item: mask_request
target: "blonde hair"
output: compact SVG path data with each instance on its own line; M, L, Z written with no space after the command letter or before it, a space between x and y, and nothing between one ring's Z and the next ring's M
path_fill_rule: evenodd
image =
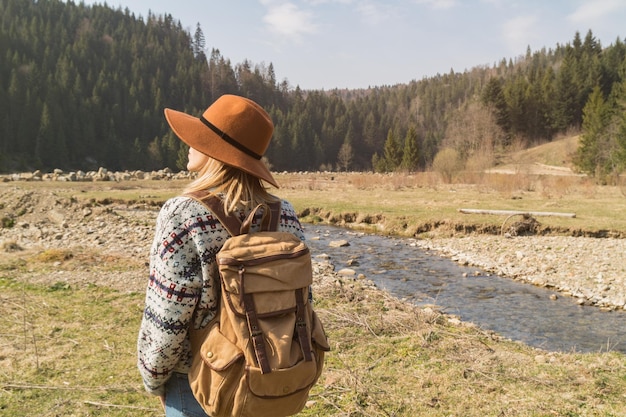
M228 213L233 212L239 208L247 209L251 209L255 207L259 204L264 204L279 201L279 198L269 193L267 189L260 179L237 168L226 165L216 159L209 157L206 163L198 172L199 176L184 189L184 193L189 193L201 191L206 191L207 195L212 194L220 197L223 203L225 212Z

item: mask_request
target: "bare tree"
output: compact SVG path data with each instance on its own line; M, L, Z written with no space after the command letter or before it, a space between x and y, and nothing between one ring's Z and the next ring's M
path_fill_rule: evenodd
M447 127L443 143L443 147L448 147L456 150L461 160L464 161L471 159L475 161L482 161L482 164L489 164L493 159L496 151L506 135L504 131L499 127L492 112L486 107L477 101L474 101L456 111Z
M339 150L337 158L337 165L339 170L348 171L352 163L353 157L353 150L351 145L348 141L344 142Z

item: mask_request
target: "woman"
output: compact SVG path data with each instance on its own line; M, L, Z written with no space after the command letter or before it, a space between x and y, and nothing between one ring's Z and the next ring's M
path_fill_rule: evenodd
M258 204L280 201L266 190L263 181L279 187L261 159L269 144L273 131L273 125L267 113L255 102L239 96L225 95L216 100L199 118L165 108L165 116L174 133L190 147L187 168L198 173L198 177L179 196L166 201L157 217L155 234L150 253L150 275L146 293L145 308L138 339L138 367L147 390L160 398L167 416L207 416L191 393L187 375L191 362L191 355L188 331L192 325L197 329L204 327L215 315L219 294L219 281L214 263L216 254L229 236L227 231L205 205L185 195L193 192L220 196L225 213L235 213L243 219ZM279 230L291 232L304 241L304 233L291 204L282 200Z

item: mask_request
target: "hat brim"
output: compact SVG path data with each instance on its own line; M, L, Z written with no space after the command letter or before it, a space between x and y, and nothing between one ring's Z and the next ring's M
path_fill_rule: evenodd
M269 170L262 160L257 159L235 148L206 126L200 119L182 112L167 108L164 111L166 119L173 131L184 143L200 152L225 164L239 169L265 181L277 188L280 188Z

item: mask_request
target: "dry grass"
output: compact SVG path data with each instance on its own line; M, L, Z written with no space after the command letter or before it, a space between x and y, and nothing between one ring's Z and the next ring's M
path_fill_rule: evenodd
M422 309L400 301L360 281L320 274L314 285L316 305L331 341L332 351L327 357L325 371L302 416L430 416L434 417L455 416L473 417L494 416L598 416L613 417L626 415L626 360L619 353L571 354L549 353L509 341L430 309ZM61 282L29 283L30 276L50 267L50 263L63 262L63 268L69 268L76 259L90 259L96 254L73 250L71 259L50 252L28 258L29 262L0 262L0 281L0 415L81 416L161 416L156 400L144 394L135 365L135 344L143 300L143 293L112 290L101 286ZM103 258L99 273L116 274L118 258Z
M559 167L571 167L571 160L577 149L580 135L574 134L564 136L547 143L525 149L521 149L518 151L505 156L502 161L503 165L511 164L521 166L536 164L542 164Z
M326 369L303 415L312 416L543 417L614 417L626 415L626 359L616 352L585 354L551 353L506 340L438 312L406 304L359 281L334 277L314 283L317 308L329 334L333 351L328 355ZM145 395L135 364L135 345L143 301L143 292L123 287L142 288L145 264L131 254L103 255L94 250L59 248L31 254L21 250L15 242L5 241L1 249L0 276L0 416L162 416L156 400ZM541 175L520 171L513 174L464 173L457 184L443 184L434 173L381 175L354 173L277 174L281 196L290 200L307 221L325 221L400 235L498 233L503 219L498 216L462 215L458 208L470 208L576 212L576 219L540 218L546 232L577 234L609 232L626 236L626 199L618 187L598 186L582 177ZM49 191L90 204L158 204L181 191L183 182L138 181L125 184L83 184L22 183L20 187ZM56 279L58 271L64 271L63 280ZM120 283L107 288L102 282Z
M626 211L626 200L617 187L596 185L586 178L570 176L483 174L479 183L441 184L433 173L383 175L355 173L312 173L308 174L280 174L277 179L282 184L279 194L291 201L306 221L317 222L322 221L366 229L381 233L409 236L426 234L450 235L460 233L498 233L504 218L497 216L461 214L459 208L575 213L577 218L542 217L537 219L543 225L540 232L571 235L626 236L626 218L619 214Z

